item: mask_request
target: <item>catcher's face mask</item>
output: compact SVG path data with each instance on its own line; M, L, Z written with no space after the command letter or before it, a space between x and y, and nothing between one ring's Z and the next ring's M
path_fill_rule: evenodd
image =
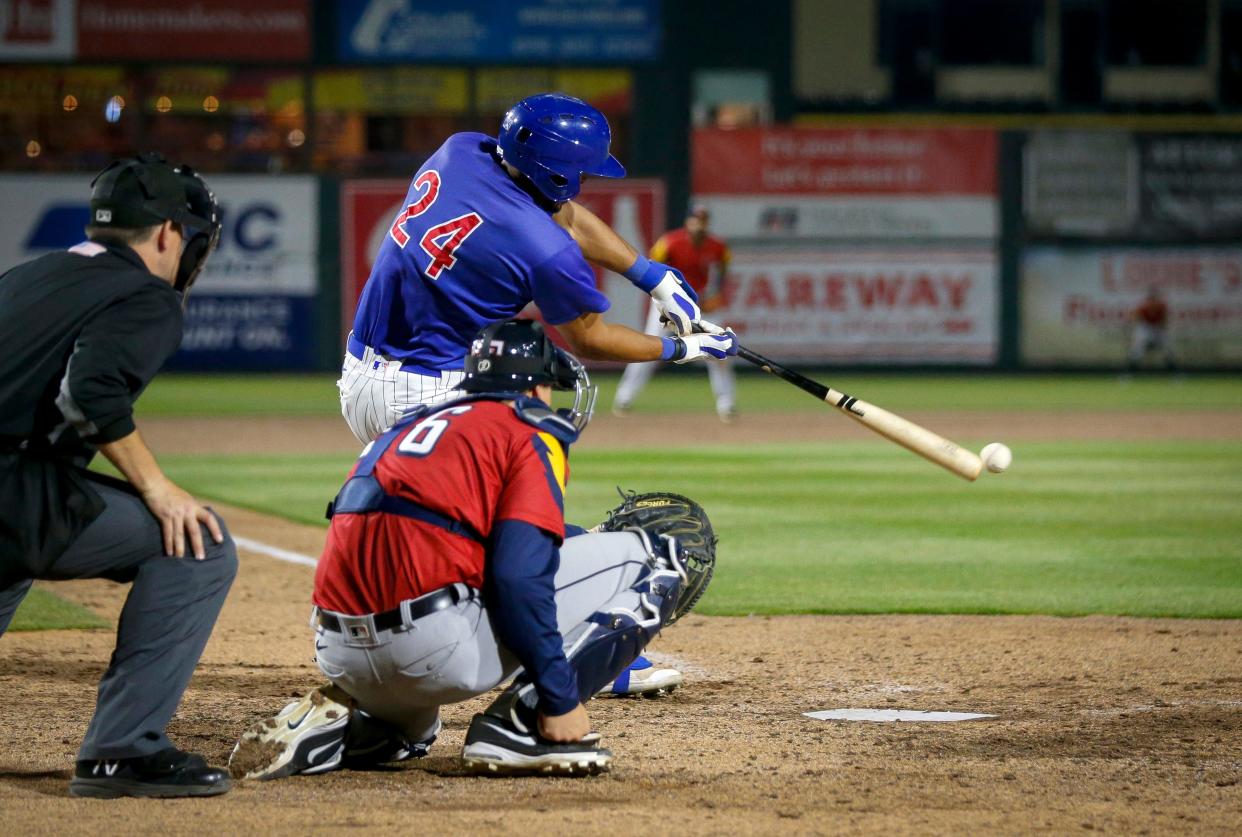
M556 362L554 366L556 377L553 383L554 390L574 390L574 399L570 408L562 408L557 411L570 421L580 433L584 430L593 415L599 387L591 383L586 369L583 364L571 355L558 347L554 347Z

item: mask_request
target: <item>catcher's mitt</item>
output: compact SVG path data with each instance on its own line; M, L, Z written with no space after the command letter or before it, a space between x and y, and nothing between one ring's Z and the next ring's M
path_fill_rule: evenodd
M619 506L609 512L606 520L598 526L599 531L613 532L635 527L642 529L655 543L660 535L668 535L676 538L685 561L688 580L680 595L669 624L673 623L690 611L705 592L714 572L717 538L704 509L696 502L682 495L664 492L637 493L632 491L625 492L618 488L623 500Z

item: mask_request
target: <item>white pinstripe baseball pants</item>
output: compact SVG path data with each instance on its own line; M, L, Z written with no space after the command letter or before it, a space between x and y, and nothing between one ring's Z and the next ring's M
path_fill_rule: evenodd
M401 370L401 361L387 359L367 347L361 360L347 352L344 357L341 379L337 382L340 395L342 413L351 430L361 443L367 444L389 428L407 411L418 405L440 403L459 396L458 386L465 376L461 370L443 371L438 378Z

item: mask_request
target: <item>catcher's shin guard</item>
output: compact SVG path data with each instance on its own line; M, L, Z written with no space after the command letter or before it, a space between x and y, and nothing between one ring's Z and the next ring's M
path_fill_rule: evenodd
M635 660L669 620L675 608L686 575L677 562L675 540L661 537L658 549L653 549L650 540L639 530L633 530L643 541L651 560L651 568L631 589L617 596L566 637L566 657L576 672L580 695L585 700L613 681Z
M641 529L628 530L641 540L648 557L649 567L632 587L618 594L582 624L565 636L566 656L576 675L580 698L584 702L618 677L641 653L673 614L686 576L679 558L676 540L662 535L656 547ZM485 714L504 719L523 732L535 730L537 698L533 683L523 673L485 710Z

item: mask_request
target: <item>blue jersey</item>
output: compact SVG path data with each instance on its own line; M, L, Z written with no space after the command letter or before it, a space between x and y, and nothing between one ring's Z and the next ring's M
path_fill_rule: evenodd
M406 205L392 223L360 299L353 325L354 336L362 343L417 370L461 370L472 339L488 324L512 318L533 300L548 323L559 325L587 313L607 311L609 300L595 287L595 276L575 241L507 174L494 155L495 140L480 133L453 134L420 168L407 195Z

